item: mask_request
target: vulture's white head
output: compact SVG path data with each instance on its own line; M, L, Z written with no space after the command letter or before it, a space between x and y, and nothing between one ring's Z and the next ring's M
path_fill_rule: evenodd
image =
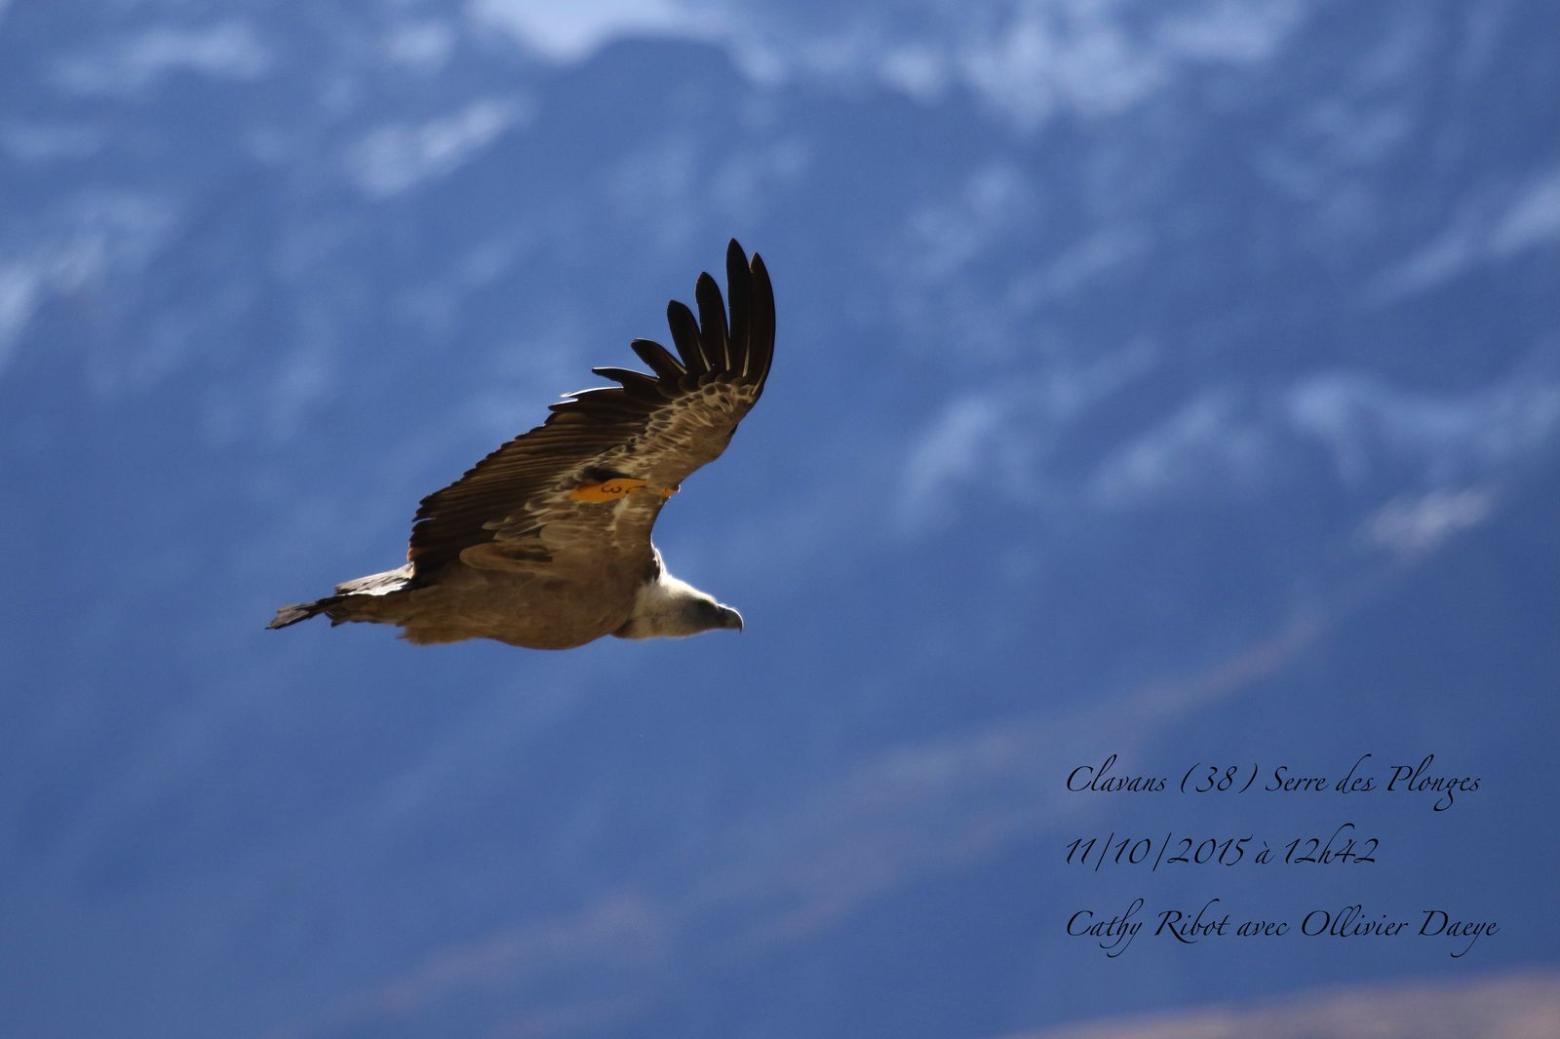
M655 576L640 587L629 620L613 634L619 637L634 639L657 637L684 637L711 630L724 629L743 630L743 619L738 611L717 601L713 597L670 575L662 565L657 565Z

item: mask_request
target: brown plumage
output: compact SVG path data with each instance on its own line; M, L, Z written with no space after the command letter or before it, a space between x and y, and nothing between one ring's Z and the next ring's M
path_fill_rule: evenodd
M714 278L702 273L694 291L699 316L679 301L668 304L668 320L677 354L650 340L634 340L631 345L653 374L618 368L592 369L620 385L580 391L553 405L546 423L500 446L454 483L422 500L414 522L405 566L343 583L326 599L281 608L269 626L283 627L323 612L334 622L367 621L400 625L405 638L422 644L485 637L532 648L569 648L612 633L625 637L681 636L715 628L741 628L741 615L668 574L649 538L660 509L689 474L721 455L739 422L761 395L771 366L775 329L773 293L762 259L755 253L750 261L734 239L726 251L729 318Z

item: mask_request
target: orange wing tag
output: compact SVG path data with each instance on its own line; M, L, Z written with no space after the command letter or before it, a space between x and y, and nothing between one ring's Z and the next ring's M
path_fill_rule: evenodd
M569 496L572 500L599 503L613 502L621 499L633 491L647 486L647 481L629 478L616 478L602 482L583 485L571 491Z
M653 488L645 480L630 478L615 478L602 482L582 485L568 493L571 500L595 503L608 503L620 500L636 490L645 489L651 490L666 499L676 492L676 488Z

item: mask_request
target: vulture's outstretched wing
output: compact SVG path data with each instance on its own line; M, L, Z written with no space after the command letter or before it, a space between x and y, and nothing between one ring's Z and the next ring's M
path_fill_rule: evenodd
M687 305L674 301L668 305L668 319L677 356L651 340L634 340L632 347L654 375L618 368L592 369L621 385L580 391L551 406L552 414L544 424L504 444L451 485L423 499L413 525L408 558L420 578L457 559L483 569L593 573L604 567L649 566L653 555L648 535L660 508L685 477L722 454L738 423L761 395L771 365L775 331L773 292L762 259L755 253L750 264L735 239L726 252L730 322L714 279L703 273L696 284L697 319Z

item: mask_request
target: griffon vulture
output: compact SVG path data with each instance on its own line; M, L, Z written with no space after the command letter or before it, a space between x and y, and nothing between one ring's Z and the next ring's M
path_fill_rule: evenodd
M705 272L696 283L697 316L682 302L669 303L668 318L676 356L654 341L634 340L630 345L654 374L612 367L592 369L620 385L566 394L544 424L502 445L452 484L422 500L414 522L405 566L341 583L329 597L279 609L269 627L280 628L322 613L334 623L361 621L399 625L410 642L425 644L484 637L523 647L559 649L578 646L609 634L627 638L690 635L712 629L742 629L740 613L669 574L650 536L656 517L687 476L721 455L738 424L761 395L770 369L775 332L774 299L765 266L756 253L750 261L734 239L727 250L729 320L716 282Z

